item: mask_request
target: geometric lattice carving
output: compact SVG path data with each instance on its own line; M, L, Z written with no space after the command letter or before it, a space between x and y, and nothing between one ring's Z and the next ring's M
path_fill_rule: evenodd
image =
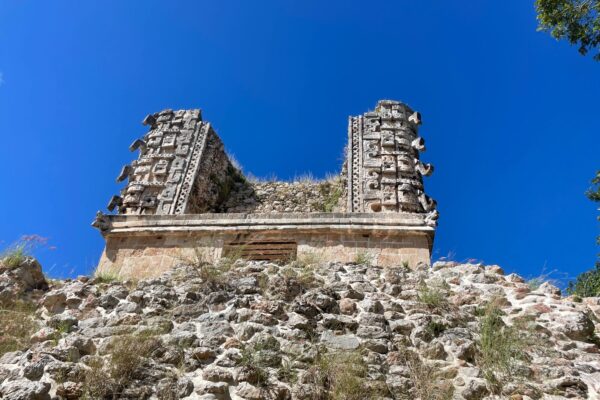
M397 101L383 100L378 102L375 112L369 112L357 117L349 117L349 142L347 160L348 172L348 212L393 212L426 213L428 224L435 225L438 215L435 201L425 194L422 176L429 176L433 171L433 166L420 162L420 152L425 150L424 140L418 136L418 127L421 122L420 114L412 110L406 105Z

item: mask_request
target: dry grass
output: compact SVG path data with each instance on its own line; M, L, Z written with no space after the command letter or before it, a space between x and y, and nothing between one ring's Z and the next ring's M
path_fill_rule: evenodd
M433 282L428 284L423 281L419 284L418 291L418 300L432 310L444 311L448 310L449 306L448 298L449 294L449 285L445 281L439 282Z
M506 383L513 382L520 376L516 373L519 361L525 359L525 355L524 350L527 344L527 332L520 332L516 327L507 326L502 319L502 312L495 302L491 302L485 309L482 317L480 317L480 330L479 351L477 362L483 372L484 377L490 387L495 393L499 393Z
M0 252L0 267L11 269L17 267L24 262L27 257L31 257L36 248L47 246L48 238L47 238L35 234L31 235L24 235L15 243ZM53 246L48 248L52 250Z
M0 356L8 352L26 349L30 344L30 338L36 331L39 327L34 318L35 312L35 305L24 301L17 301L13 302L6 302L0 303Z
M29 255L27 251L25 243L19 243L4 250L0 255L0 262L3 267L10 269L15 268L23 263Z
M304 268L308 267L313 268L318 265L322 263L324 259L324 255L323 252L317 251L306 251L297 255L296 259L292 261L292 265L296 267Z
M343 193L343 189L341 185L341 180L339 176L329 177L325 180L319 183L319 191L323 198L323 201L321 205L321 211L328 212L333 212L336 208Z
M106 359L95 357L89 360L87 370L83 378L85 399L120 398L120 394L134 379L136 371L143 366L145 359L151 356L161 345L160 339L151 333L132 335L125 335L112 338Z
M357 251L354 258L354 263L362 265L371 266L374 258L372 254L367 251Z
M359 350L354 351L340 352L325 354L320 354L315 360L313 364L308 370L305 380L314 390L312 399L317 400L362 400L366 398L367 392L371 398L376 398L378 394L373 392L373 388L370 388L367 381L367 366Z
M292 183L301 184L316 184L319 180L313 176L312 173L308 172L310 173L305 173L298 175L297 175L293 178Z
M315 264L308 264L304 266L295 267L297 266L293 263L292 266L284 267L280 269L280 273L286 280L291 281L297 281L302 288L306 290L320 286L322 282L315 274Z
M96 279L96 283L100 284L105 283L122 282L124 279L120 276L118 272L112 271L97 271L93 274L95 281Z
M418 398L422 400L449 400L453 398L454 388L451 382L442 379L441 373L438 369L431 365L426 364L421 360L417 354L406 349L400 351L402 363L408 368L410 381L414 390L412 394L407 393L405 398Z

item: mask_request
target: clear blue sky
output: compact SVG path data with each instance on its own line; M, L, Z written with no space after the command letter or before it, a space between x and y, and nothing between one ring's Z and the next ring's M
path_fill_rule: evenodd
M317 178L339 169L349 116L372 109L379 99L398 99L421 111L424 121L421 131L429 147L423 158L437 167L426 183L427 191L438 200L441 216L436 239L434 259L451 253L456 260L479 259L531 277L555 269L572 276L592 266L596 258L597 210L583 195L596 169L600 169L600 64L578 55L576 49L537 31L533 0L448 2L396 0L371 2L341 0L263 1L37 1L7 0L0 2L0 186L0 241L6 246L25 234L45 235L56 249L37 252L46 270L55 277L91 272L104 246L100 234L89 226L94 216L120 188L114 181L122 165L132 160L128 145L147 130L139 123L146 114L166 108L200 108L247 171L259 176L274 174L285 179L311 171Z

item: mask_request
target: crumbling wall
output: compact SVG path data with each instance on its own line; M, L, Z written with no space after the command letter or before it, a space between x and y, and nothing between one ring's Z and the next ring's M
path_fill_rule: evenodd
M433 167L420 161L420 152L425 150L424 140L416 134L421 116L404 104L396 101L381 100L373 112L350 118L345 160L340 177L319 181L308 179L295 182L269 182L249 181L233 166L226 153L222 142L209 123L202 121L200 110L164 110L146 117L144 124L150 126L150 131L131 145L130 150L140 150L139 158L123 168L118 180L130 180L121 195L111 198L109 210L117 209L120 214L162 214L351 212L362 213L387 212L427 214L427 224L434 227L437 219L436 202L425 194L422 177L431 174ZM103 215L99 216L95 224L99 225Z
M243 183L245 180L240 172L231 163L225 152L223 143L211 127L205 144L190 196L187 202L187 206L185 210L185 214L190 214L214 212L219 212L223 211L223 205L229 197L236 183Z
M129 165L123 167L117 181L129 180L119 196L113 196L108 206L110 211L116 210L121 214L179 214L209 212L216 211L228 196L229 191L239 174L232 166L224 150L223 144L210 125L202 120L200 110L183 110L175 111L168 109L147 116L142 123L150 127L149 132L130 146L131 151L139 150L139 157Z
M255 182L249 181L236 183L230 196L223 206L223 211L231 213L284 213L329 212L346 212L346 200L344 196L344 189L340 176L335 178L319 181L307 180L296 182Z

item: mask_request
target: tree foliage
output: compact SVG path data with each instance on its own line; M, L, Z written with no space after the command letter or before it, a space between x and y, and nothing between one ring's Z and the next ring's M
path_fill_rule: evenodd
M579 51L582 55L586 55L590 51L595 53L593 57L596 61L600 61L600 0L536 0L535 4L538 14L539 30L548 31L551 35L557 39L566 39L573 45L579 46Z
M582 297L587 297L600 296L600 260L596 265L595 269L585 272L579 275L574 282L570 282L567 289L568 293ZM592 180L592 187L586 192L586 196L592 201L600 203L600 171L596 171L596 175ZM597 243L600 244L600 235L597 239ZM597 219L600 220L600 215Z

